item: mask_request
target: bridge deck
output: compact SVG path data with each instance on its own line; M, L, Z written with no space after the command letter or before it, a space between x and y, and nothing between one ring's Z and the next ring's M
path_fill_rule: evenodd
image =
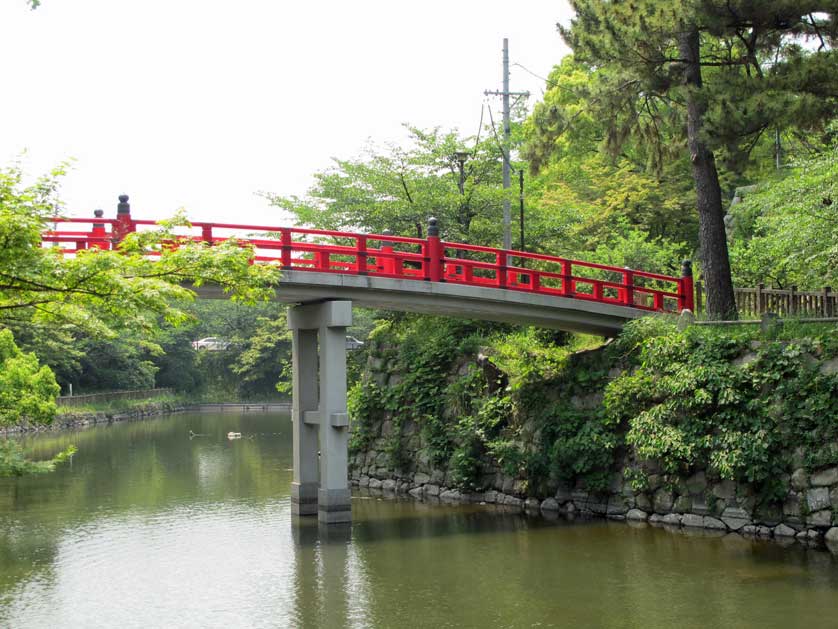
M287 303L309 303L332 299L348 299L360 306L410 312L470 318L612 336L618 333L626 321L649 314L648 310L627 307L620 305L494 288L478 287L461 284L301 271L284 271L276 295L276 300ZM196 290L200 298L227 298L218 287L203 286Z

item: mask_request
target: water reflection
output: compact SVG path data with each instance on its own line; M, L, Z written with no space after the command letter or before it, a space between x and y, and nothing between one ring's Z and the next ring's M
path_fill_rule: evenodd
M43 478L0 479L0 627L224 627L434 627L518 627L523 626L678 627L833 627L838 608L838 559L826 552L701 531L677 530L594 521L553 521L475 505L445 505L388 499L365 491L354 496L352 525L322 527L315 518L294 518L290 512L290 446L288 418L268 415L182 415L158 420L96 428L82 433L44 436L31 443L45 454L75 442L80 449L71 466ZM226 432L243 432L245 439L229 442Z

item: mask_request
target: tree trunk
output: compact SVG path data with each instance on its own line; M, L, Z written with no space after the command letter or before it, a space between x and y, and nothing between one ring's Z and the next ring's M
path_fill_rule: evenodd
M693 27L679 35L679 53L685 64L684 78L687 88L688 140L693 178L696 186L699 227L700 256L707 296L706 311L711 318L736 319L737 314L729 261L720 186L713 153L702 140L701 136L706 105L701 97L700 90L702 86L699 34L697 28Z

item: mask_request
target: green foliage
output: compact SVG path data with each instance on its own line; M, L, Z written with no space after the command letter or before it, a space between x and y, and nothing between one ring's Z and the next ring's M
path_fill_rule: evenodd
M745 197L743 203L733 206L730 212L732 232L731 255L736 276L742 285L753 286L761 282L783 288L796 285L801 289L815 290L838 282L838 230L835 219L835 209L838 205L838 147L834 147L822 155L802 161L782 177L770 180Z
M60 204L56 191L64 171L58 168L32 185L24 185L21 167L14 166L0 170L0 271L0 326L15 330L28 330L30 348L60 334L70 342L81 333L97 339L111 338L126 330L136 335L153 332L162 320L173 325L189 319L182 306L195 296L185 285L217 284L235 300L251 302L269 297L278 279L278 271L274 267L250 264L252 250L233 240L214 246L182 240L176 229L189 224L182 215L161 223L156 229L129 234L115 251L85 250L72 257L65 257L55 248L42 246L40 234L50 228L49 219Z
M315 184L305 199L267 195L272 203L294 214L300 222L324 229L367 230L377 233L389 230L398 235L423 237L428 218L434 216L439 219L447 239L478 243L497 242L500 238L497 217L503 196L495 141L460 138L456 132L443 132L438 129L426 131L408 126L410 145L404 148L392 145L384 147L369 146L360 159L336 159L333 169L315 174ZM463 172L463 185L460 189L460 173L456 152L468 152Z
M37 357L33 354L21 352L15 343L12 333L8 330L0 330L0 427L12 425L24 420L34 424L45 424L51 422L56 412L55 398L60 391L53 373L48 367L39 365Z
M630 324L617 347L635 368L609 384L604 404L610 421L627 429L626 443L634 448L638 458L658 460L666 473L682 473L705 468L724 479L756 484L765 499L779 499L777 480L788 468L790 452L802 446L812 466L838 463L832 444L838 436L838 427L833 420L838 409L838 379L820 374L813 357L833 345L834 330L822 338L757 340L758 332L752 330L722 331L693 327L679 333L674 325L641 321Z
M69 446L48 460L36 461L31 460L27 457L19 443L11 439L0 439L0 476L21 476L29 474L39 474L53 471L58 464L70 458L76 451L75 446Z
M31 424L47 424L53 421L57 410L55 399L60 389L51 370L39 364L36 356L31 353L23 353L15 343L12 333L6 329L0 329L0 427L13 425L25 420ZM71 446L49 460L43 461L29 461L18 442L3 438L0 442L0 476L19 476L24 474L48 472L75 452L75 448Z

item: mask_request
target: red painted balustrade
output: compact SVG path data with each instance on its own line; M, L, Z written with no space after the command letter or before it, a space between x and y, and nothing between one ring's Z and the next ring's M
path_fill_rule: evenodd
M436 219L431 219L427 239L274 226L197 222L179 230L181 239L214 244L232 238L253 248L255 262L278 264L283 269L450 283L519 291L619 305L652 311L679 312L684 309L693 310L693 280L689 262L684 263L681 278L540 254L442 241L439 237ZM156 226L156 221L132 219L125 195L122 196L117 219L104 219L99 209L94 218L55 218L53 228L43 234L43 241L60 247L65 255L74 255L83 250L114 249L126 234Z

